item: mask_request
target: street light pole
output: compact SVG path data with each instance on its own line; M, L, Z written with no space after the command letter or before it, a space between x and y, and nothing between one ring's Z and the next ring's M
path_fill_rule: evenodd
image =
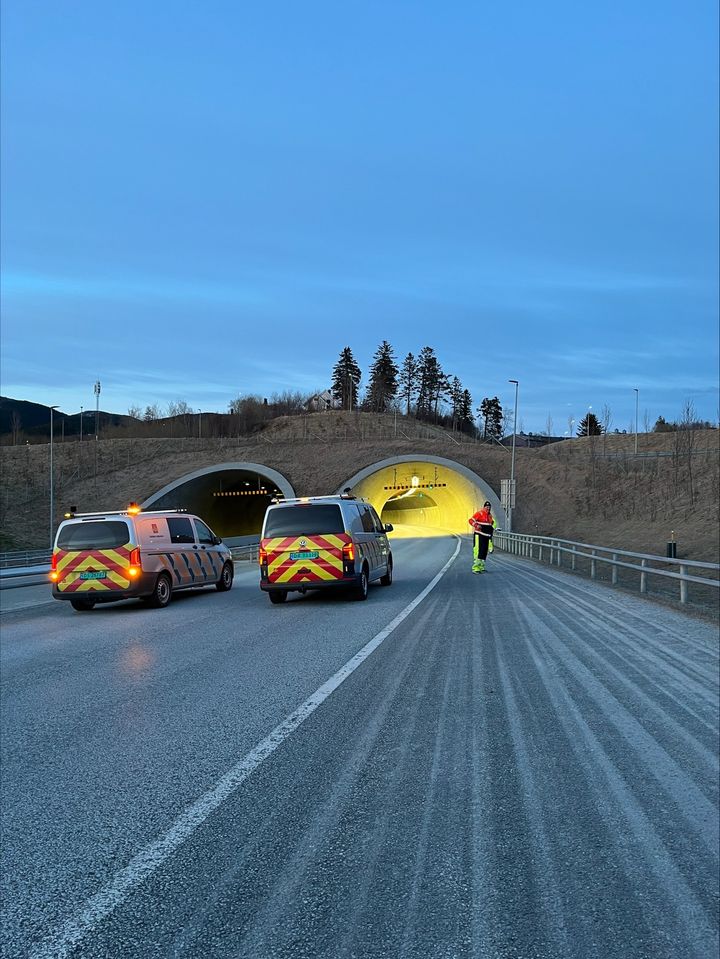
M94 391L96 398L96 407L95 430L95 439L97 442L99 430L99 398L101 391L101 384L99 380L97 380L94 385Z
M49 457L50 493L50 548L52 552L54 542L54 475L53 452L54 428L53 411L59 407L56 405L50 407L50 434Z
M83 407L81 404L80 411L80 442L82 442L83 438Z
M635 428L635 454L639 453L638 452L638 418L639 396L639 389L634 387L634 391L636 394L636 405Z
M519 381L510 379L508 382L515 385L514 424L513 429L511 469L510 491L508 521L509 532L513 532L513 506L515 487L515 453L516 445L517 423L518 393Z

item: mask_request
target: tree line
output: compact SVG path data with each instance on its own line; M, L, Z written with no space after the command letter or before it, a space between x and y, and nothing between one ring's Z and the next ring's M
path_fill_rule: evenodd
M385 413L395 411L460 432L472 435L477 434L476 413L480 415L483 424L481 432L483 437L499 439L503 435L506 418L498 398L484 398L480 406L474 411L472 395L457 376L444 370L434 348L426 345L416 355L410 351L399 364L391 344L384 339L373 356L364 395L360 399L360 385L362 373L350 347L346 346L341 352L331 374L331 391L335 407L347 410L359 409L366 412Z

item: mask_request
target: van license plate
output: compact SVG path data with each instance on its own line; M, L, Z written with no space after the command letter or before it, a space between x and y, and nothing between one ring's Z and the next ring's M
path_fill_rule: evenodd
M319 551L302 551L300 552L290 552L290 560L306 560L315 559L319 558Z
M107 571L88 571L80 573L80 580L95 580L102 579L106 578Z

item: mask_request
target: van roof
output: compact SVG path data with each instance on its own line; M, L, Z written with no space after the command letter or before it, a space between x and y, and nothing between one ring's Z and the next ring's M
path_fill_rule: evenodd
M116 517L154 516L173 514L187 514L187 509L176 509L149 511L144 511L137 509L128 509L124 510L114 510L99 512L78 513L73 511L64 514L64 520L76 519Z
M348 494L344 493L335 495L298 497L277 499L272 500L270 505L290 505L310 503L322 503L354 500L358 499L352 494Z

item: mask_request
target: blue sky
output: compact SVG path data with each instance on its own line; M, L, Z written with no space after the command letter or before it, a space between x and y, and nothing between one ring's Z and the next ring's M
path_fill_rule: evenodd
M566 432L569 418L610 407L613 428L630 429L640 389L640 419L676 418L689 399L700 418L718 421L718 22L715 2L629 0L594 6L569 2L513 4L396 2L272 4L4 0L2 7L2 383L2 394L77 410L94 406L93 383L101 379L101 407L113 411L182 399L198 409L223 411L237 394L324 389L341 348L350 345L364 373L381 339L390 341L399 360L429 344L479 403L485 395L513 403L511 378L520 380L519 424L527 431Z

